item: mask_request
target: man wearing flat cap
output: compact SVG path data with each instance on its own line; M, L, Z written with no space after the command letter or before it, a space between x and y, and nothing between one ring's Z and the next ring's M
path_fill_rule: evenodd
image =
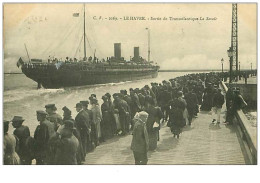
M62 118L57 112L56 114L57 109L55 105L56 104L47 104L46 106L45 104L46 111L48 114L47 118L50 122L54 123L55 129L56 132L58 128L61 124L62 126Z
M30 131L28 127L24 125L23 124L24 120L23 117L19 116L14 116L12 120L12 124L15 129L13 133L18 139L19 141L19 148L18 152L17 152L20 158L21 162L21 164L28 165L30 165L32 162L32 158L29 150L27 146L26 147L26 142L30 136Z
M40 123L37 127L34 133L35 144L35 148L36 164L39 165L47 164L47 162L48 156L47 158L48 152L48 145L49 139L55 135L54 127L54 123L51 122L46 119L48 114L44 111L39 110L38 112L37 110L37 119Z

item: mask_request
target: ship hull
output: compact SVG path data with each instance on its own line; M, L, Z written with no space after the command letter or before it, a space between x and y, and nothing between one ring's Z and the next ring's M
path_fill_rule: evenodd
M157 77L158 73L158 69L145 69L131 70L109 69L87 70L80 70L80 69L76 71L72 69L61 69L51 68L53 69L47 68L46 69L40 68L41 69L33 68L22 68L22 72L29 78L40 84L45 88L59 88L79 86L110 83L114 83L137 80L153 78Z

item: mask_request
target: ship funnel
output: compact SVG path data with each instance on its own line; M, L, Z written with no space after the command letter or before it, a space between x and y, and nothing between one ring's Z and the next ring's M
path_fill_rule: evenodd
M114 57L118 59L122 58L121 57L121 43L114 43Z
M139 59L139 47L134 47L134 57L135 59Z

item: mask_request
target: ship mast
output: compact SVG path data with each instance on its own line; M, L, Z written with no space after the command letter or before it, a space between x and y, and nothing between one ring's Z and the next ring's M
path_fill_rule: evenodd
M86 61L86 39L85 26L85 3L84 6L84 56L83 60Z
M29 61L29 63L31 63L31 59L30 59L28 51L25 43L24 44L25 48Z
M150 29L148 28L145 29L148 31L148 62L150 62Z

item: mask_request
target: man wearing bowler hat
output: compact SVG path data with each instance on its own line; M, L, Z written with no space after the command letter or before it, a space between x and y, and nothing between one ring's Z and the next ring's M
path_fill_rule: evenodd
M40 111L36 111L37 113L37 119L40 123L37 127L34 133L35 144L35 148L36 164L39 165L47 164L47 159L49 158L47 157L48 151L48 143L50 138L55 135L54 126L55 125L46 119L48 114L44 111L38 110Z
M26 142L30 136L30 131L28 127L24 125L23 124L24 120L23 117L19 116L14 116L12 120L12 124L15 129L13 133L18 139L19 141L19 145L18 152L17 152L20 158L21 162L21 164L28 165L30 165L32 162L32 158L29 150L27 146L26 148Z
M47 104L46 106L45 104L46 111L48 114L47 119L51 122L53 122L55 127L55 131L57 131L58 128L61 124L62 126L62 118L57 112L56 114L57 109L55 105L56 104Z
M83 148L84 156L85 158L87 147L87 143L89 132L90 134L89 127L89 118L86 114L86 113L83 109L83 105L81 103L77 103L75 108L78 113L75 119L75 126L78 130L80 134L81 139Z
M87 121L86 124L87 122L88 131L87 142L86 151L89 152L92 150L94 145L91 144L93 144L91 138L91 132L93 128L92 127L93 114L91 110L88 109L89 101L85 100L87 101L80 101L80 102L82 105L84 113L87 117Z

